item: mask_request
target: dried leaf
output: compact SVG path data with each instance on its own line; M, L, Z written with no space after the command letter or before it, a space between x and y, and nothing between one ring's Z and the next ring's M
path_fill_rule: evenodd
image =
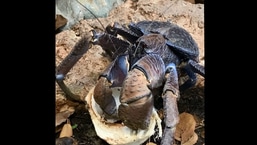
M156 144L152 142L148 142L148 143L145 144L147 145L156 145Z
M196 122L193 116L193 115L184 112L179 115L180 119L180 120L176 128L175 135L176 136L174 136L176 140L181 141L181 145L192 145L196 143L198 139L198 135L194 132L195 130Z
M68 117L74 113L75 109L71 107L65 107L61 109L61 112L57 113L56 116L56 126L57 126L64 122L68 119Z
M198 135L194 132L192 136L187 140L183 142L182 143L181 141L181 145L192 145L196 143L198 139ZM183 141L183 139L181 140Z
M160 119L164 119L164 110L163 109L159 109L157 112L160 118Z
M201 131L201 137L204 138L205 138L205 130Z
M71 137L73 134L72 126L71 125L69 121L69 119L66 124L65 123L61 131L59 138L66 137Z

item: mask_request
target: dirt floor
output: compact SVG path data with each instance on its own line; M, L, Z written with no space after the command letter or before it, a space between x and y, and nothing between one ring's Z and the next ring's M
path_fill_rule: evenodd
M198 44L200 52L200 63L204 66L204 4L201 3L193 4L187 1L181 0L133 0L127 0L126 2L111 11L107 18L98 18L104 26L106 26L114 22L118 22L123 24L127 24L130 22L136 22L142 20L151 20L170 21L186 29L192 36ZM63 125L65 124L67 119L69 119L72 126L74 127L73 132L73 137L79 145L85 144L88 145L109 145L97 136L89 114L85 107L85 104L81 104L67 100L64 94L57 84L56 86L56 138L58 138ZM65 82L72 91L81 96L81 100L85 100L85 97L91 88L95 86L97 82L97 79L101 72L110 64L110 60L100 46L96 46L92 45L92 46L70 71L65 78ZM197 85L184 92L181 92L181 96L178 102L178 108L180 113L187 113L193 117L191 120L189 115L186 120L181 117L181 122L185 122L184 126L189 125L193 126L193 133L197 133L196 143L188 142L183 142L177 138L175 144L179 144L188 145L192 144L201 145L205 144L204 127L204 77L198 76ZM90 19L81 21L69 30L66 30L56 34L56 66L63 60L73 47L84 34L90 34L90 32L94 27L103 28L96 19ZM143 144L159 144L161 140L154 140L154 137Z

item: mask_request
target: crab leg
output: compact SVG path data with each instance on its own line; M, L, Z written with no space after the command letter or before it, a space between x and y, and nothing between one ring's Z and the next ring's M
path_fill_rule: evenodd
M168 65L166 69L167 74L166 75L167 80L166 80L163 91L163 96L164 116L165 125L164 134L162 138L161 145L171 145L173 142L174 135L176 127L179 121L179 114L177 106L177 100L179 96L179 92L178 77L175 64L172 63Z
M181 92L184 91L192 86L196 85L197 77L195 73L197 73L204 77L205 76L204 67L198 63L193 60L189 60L187 64L181 68L184 69L186 73L189 77L189 79L183 83L180 87L180 90Z
M124 54L127 50L130 44L128 42L113 36L107 33L103 32L96 32L96 30L92 30L93 36L93 42L91 42L95 45L99 45L101 46L103 50L105 50L108 55L113 59L114 59L121 54Z
M189 77L182 85L181 84L179 88L181 92L182 92L191 87L195 85L197 80L197 77L195 73L191 68L189 65L190 64L187 64L180 69L183 69Z
M74 47L73 49L64 59L57 67L56 72L56 81L60 87L66 95L67 99L69 99L73 101L76 101L81 102L80 96L73 93L70 90L64 82L63 80L64 80L66 75L70 70L77 62L83 55L85 53L86 53L89 48L89 39L87 36L83 36L79 41Z
M196 62L192 60L189 60L188 63L193 70L195 72L199 74L204 77L205 77L205 70L203 66Z
M139 37L143 35L143 33L139 30L137 30L137 29L130 26L129 27L129 28L123 25L118 24L120 23L115 22L113 25L114 26L108 25L106 28L106 29L108 33L113 35L116 36L117 34L121 35L127 39L130 43L134 43Z

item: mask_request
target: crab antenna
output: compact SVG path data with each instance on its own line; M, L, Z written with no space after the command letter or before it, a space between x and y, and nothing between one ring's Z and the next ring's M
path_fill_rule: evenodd
M99 23L102 27L105 32L106 32L106 30L104 26L95 14L89 9L80 2L77 0L76 0L80 5L90 12L90 15L91 13L94 17ZM112 40L108 34L109 38L109 39L112 43L114 48L116 48ZM118 51L117 49L116 51Z
M166 8L162 13L165 13L168 9L172 7L172 4ZM152 25L151 23L148 27L148 28L153 27L150 25ZM154 21L153 19L152 21ZM169 21L168 19L167 21Z
M104 26L101 22L96 16L97 15L93 15L95 14L85 6L80 2L77 0L76 0L79 4L91 13L94 17L100 24L103 28L103 30L105 30Z

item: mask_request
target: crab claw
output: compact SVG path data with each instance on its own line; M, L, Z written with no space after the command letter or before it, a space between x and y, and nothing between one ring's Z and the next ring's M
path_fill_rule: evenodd
M128 74L123 84L122 89L120 100L121 104L119 107L118 114L119 118L123 121L123 123L134 130L147 128L150 118L154 104L153 105L154 97L151 90L162 86L163 84L165 73L165 67L164 63L158 55L152 54L151 55L147 55L136 62L132 67L132 69Z
M145 130L140 129L136 131L126 126L122 123L120 121L112 122L109 121L102 118L102 110L96 102L95 103L94 96L94 88L92 88L89 92L85 99L86 99L87 104L86 106L90 114L96 133L101 139L105 140L108 144L113 145L138 145L143 143L152 136L156 132L155 129L157 125L159 132L159 137L163 136L162 135L161 119L159 117L155 109L153 108L150 119L149 123L148 128L144 129ZM117 89L113 89L115 100L119 100L120 93L120 89L116 88Z
M153 102L153 95L151 89L161 86L163 82L165 71L164 63L161 58L156 55L149 55L139 60L136 64L132 66L132 70L128 72L122 86L110 87L111 84L107 80L108 77L101 77L96 87L92 89L89 93L86 98L87 106L88 109L97 134L101 138L110 144L115 145L138 145L143 143L152 136L156 132L155 130L156 124L159 131L159 137L162 137L162 133L161 120L158 115L154 107ZM109 111L109 115L115 115L110 118L106 117L106 112ZM107 75L108 73L111 78L111 71L107 71ZM118 109L118 115L115 119L116 112ZM111 70L116 67L111 67L110 66ZM157 75L161 77L153 77Z
M105 77L100 77L97 84L95 87L94 92L94 99L101 109L100 110L102 111L98 112L104 118L110 120L110 122L114 122L116 121L118 117L117 110L117 106L118 102L114 99L113 94L115 90L110 88L111 84ZM111 121L112 120L114 121Z
M137 69L133 69L133 70L129 72L127 78L124 82L124 84L122 88L121 99L120 98L121 104L118 110L118 114L120 118L126 126L127 126L134 130L142 129L146 129L148 127L153 108L154 104L154 100L151 91L148 87L149 82L148 81L145 76L143 72Z

